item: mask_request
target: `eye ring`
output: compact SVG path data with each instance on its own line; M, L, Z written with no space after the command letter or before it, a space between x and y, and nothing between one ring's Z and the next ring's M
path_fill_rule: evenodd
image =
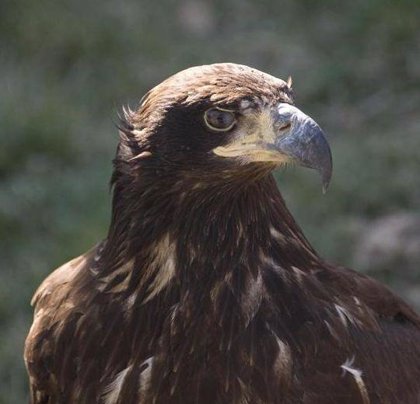
M226 132L232 129L236 123L235 115L233 111L217 107L213 107L205 111L204 116L204 120L207 127L213 131L218 132Z

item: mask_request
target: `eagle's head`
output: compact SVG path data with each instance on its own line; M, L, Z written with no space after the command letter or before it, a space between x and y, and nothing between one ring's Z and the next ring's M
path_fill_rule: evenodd
M196 178L202 183L241 178L267 173L275 167L294 162L320 171L324 188L328 186L332 169L330 149L322 131L316 122L294 106L290 79L286 82L247 66L228 63L223 63L189 68L170 77L147 93L136 111L126 110L121 127L122 140L119 149L117 160L134 175L137 169L152 173L155 178L170 173L178 177Z

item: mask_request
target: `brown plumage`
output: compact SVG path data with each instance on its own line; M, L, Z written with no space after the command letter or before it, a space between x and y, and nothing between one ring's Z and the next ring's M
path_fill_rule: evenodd
M326 187L331 174L331 158L328 146L318 125L294 106L290 84L245 66L230 64L193 67L170 78L147 93L137 111L126 110L120 126L121 139L114 164L112 220L107 238L87 253L57 269L42 284L34 296L35 318L24 349L30 379L32 403L173 404L264 404L411 404L420 403L420 319L411 308L383 285L357 272L328 264L317 255L289 213L272 177L271 170L291 161L320 170Z

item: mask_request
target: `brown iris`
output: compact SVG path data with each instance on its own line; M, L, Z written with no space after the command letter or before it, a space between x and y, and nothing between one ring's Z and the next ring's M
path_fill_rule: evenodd
M231 111L219 108L211 108L205 112L204 116L204 120L206 124L211 130L216 131L228 131L236 124L236 119L234 113Z

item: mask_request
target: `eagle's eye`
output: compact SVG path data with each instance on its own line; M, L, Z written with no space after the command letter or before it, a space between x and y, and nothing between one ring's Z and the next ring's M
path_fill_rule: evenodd
M211 130L221 132L230 131L228 130L232 129L236 122L235 114L231 111L219 108L210 108L205 112L204 116L204 120L206 124Z

